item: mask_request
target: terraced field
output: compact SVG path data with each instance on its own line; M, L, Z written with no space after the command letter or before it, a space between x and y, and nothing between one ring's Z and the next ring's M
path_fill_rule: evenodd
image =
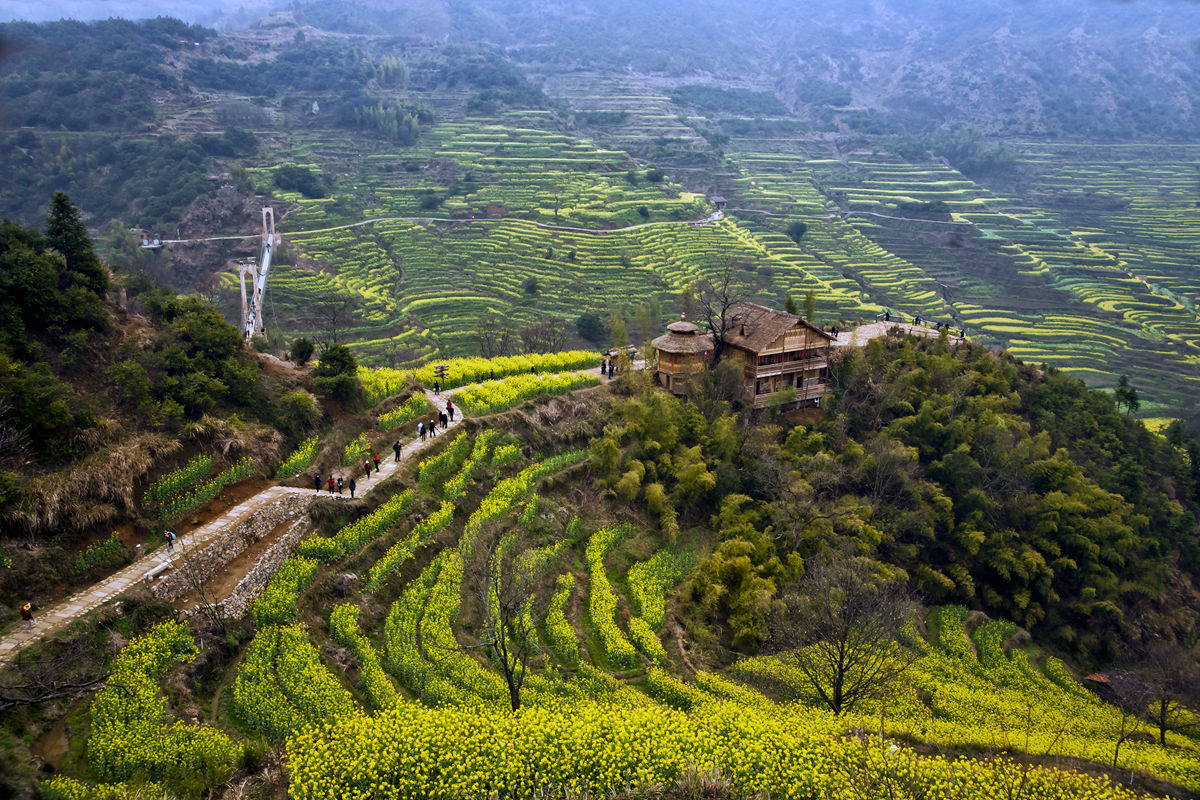
M1158 167L1123 172L1031 152L1031 160L1054 164L1029 191L1031 199L1068 196L1060 202L1080 204L1079 197L1102 192L1093 204L1119 206L1118 189L1141 197L1142 206L1103 220L1089 213L1092 229L1027 203L999 196L943 165L910 165L893 161L808 162L829 196L837 199L854 228L919 272L906 275L901 285L911 292L924 278L936 281L955 324L1006 347L1023 360L1065 368L1095 385L1112 386L1120 374L1128 374L1134 383L1150 389L1152 404L1164 409L1186 402L1200 391L1200 320L1194 307L1195 282L1186 265L1187 254L1194 251L1195 234L1186 225L1187 212L1182 206L1186 182L1181 177L1161 191L1151 188L1161 175ZM1094 173L1110 176L1091 190ZM1132 252L1145 273L1139 271L1129 259ZM1173 169L1187 175L1180 163Z
M614 121L604 125L605 139L620 147L634 147L658 140L666 140L701 148L708 145L682 117L666 93L639 76L619 76L597 73L548 74L544 82L548 93L563 100L586 121L588 112L603 112Z
M493 126L446 125L435 130L440 143L419 154L406 153L403 164L428 156L431 171L455 175L464 193L446 197L436 177L398 167L398 157L367 157L356 179L370 186L363 215L379 223L338 229L338 210L352 203L349 197L313 201L290 196L300 207L287 218L287 243L299 254L298 267L282 267L272 275L271 300L289 332L320 329L314 304L349 303L355 311L346 333L366 362L403 366L440 354L471 353L476 319L494 312L521 324L546 313L572 321L583 310L620 313L649 300L671 310L675 297L687 286L733 262L744 268L746 280L759 288L760 300L780 306L785 290L801 296L810 288L817 291L825 318L864 313L855 284L798 252L787 237L759 235L729 220L690 225L712 213L707 201L667 181L649 181L625 154L554 133ZM871 242L859 236L858 245L869 251Z
M663 628L665 611L677 603L689 551L660 546L646 559L646 538L632 525L590 527L538 489L587 457L586 449L529 462L506 434L486 428L473 437L465 433L419 468L419 482L329 538L313 534L301 543L253 606L256 635L240 657L231 680L231 709L244 731L287 746L289 797L541 797L538 788L570 786L596 796L624 786L675 780L689 767L720 772L740 791L799 796L851 797L838 789L861 761L896 763L919 785L938 786L936 796L977 800L1005 796L1072 797L1124 800L1140 796L1103 776L1057 771L1058 759L1101 773L1115 760L1122 779L1163 779L1189 792L1200 788L1200 740L1173 731L1170 748L1136 738L1117 744L1129 721L1077 683L1057 660L1006 646L1017 627L999 619L968 629L965 607L932 609L926 637L910 629L903 640L917 660L892 697L835 716L811 698L803 677L783 659L744 658L722 675L678 663L677 643ZM196 650L187 627L170 621L128 644L118 662L127 694L101 693L93 704L89 755L94 776L109 782L173 779L180 773L179 753L191 753L182 769L224 775L238 762L246 743L210 724L168 726L161 680L174 661L189 660ZM507 683L495 663L459 641L480 637L500 591L481 591L472 571L506 559L556 589L549 609L526 605L532 657L515 715ZM331 610L308 591L349 568L367 573L369 581ZM986 759L919 756L911 743L1001 754ZM73 780L59 777L49 784L66 796L92 796ZM326 664L336 641L352 668ZM1026 755L1046 767L1020 768Z
M328 324L330 306L345 305L341 327L366 363L406 366L434 357L474 353L474 325L482 315L500 314L519 326L547 313L571 321L583 311L632 316L637 305L656 304L671 316L682 289L732 262L740 266L762 302L778 306L788 292L798 299L815 291L818 322L851 322L888 310L966 328L968 335L1007 347L1023 360L1062 367L1098 386L1111 386L1125 373L1142 392L1144 413L1172 415L1200 391L1200 284L1193 264L1200 234L1194 197L1197 147L1142 148L1029 145L1020 170L1034 177L1002 194L940 163L909 164L888 156L822 160L781 141L775 151L731 154L720 184L731 200L726 220L693 226L712 212L707 200L667 180L654 182L625 152L551 129L537 111L492 120L438 125L411 151L360 157L331 199L281 198L297 205L283 224L295 263L273 272L268 306L286 333L315 332ZM569 82L572 104L634 116L667 101L656 88L631 84L628 96L607 80ZM784 233L796 219L808 226L798 245ZM332 229L363 217L382 221L359 227Z

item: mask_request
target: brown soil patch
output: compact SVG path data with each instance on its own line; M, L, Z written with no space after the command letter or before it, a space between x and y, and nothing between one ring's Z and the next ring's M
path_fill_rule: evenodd
M182 534L203 526L220 516L233 507L258 494L274 484L263 478L251 478L224 489L219 495L204 506L186 517L185 522L178 526L177 532Z
M57 770L61 770L69 749L69 742L66 730L66 717L64 716L34 742L30 749L31 753L43 762L52 766Z
M278 540L296 520L287 520L274 528L269 534L248 547L207 580L202 587L204 598L201 597L200 591L193 591L174 602L174 606L177 611L184 611L192 608L205 600L210 603L215 603L223 600L231 594L239 582L253 567L260 556Z
M307 382L308 375L312 368L312 363L301 366L268 354L254 353L257 359L267 374L273 377L284 379L294 384Z

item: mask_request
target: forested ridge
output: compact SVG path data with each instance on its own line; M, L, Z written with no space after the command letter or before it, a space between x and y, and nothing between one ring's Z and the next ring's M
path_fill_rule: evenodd
M1193 637L1196 619L1191 604L1200 565L1197 513L1200 508L1200 444L1177 433L1173 444L1119 411L1109 397L1055 371L1044 372L984 347L901 337L873 341L860 352L850 350L836 365L836 393L819 418L801 422L744 418L704 394L719 388L719 382L697 390L692 404L649 390L615 407L615 418L591 449L600 478L615 496L644 504L669 538L690 525L710 524L719 542L689 581L697 636L720 633L735 650L754 650L765 637L771 595L802 572L804 559L830 549L868 556L904 569L910 583L930 604L961 603L1016 622L1084 663L1109 663L1139 641ZM704 619L720 624L706 630Z

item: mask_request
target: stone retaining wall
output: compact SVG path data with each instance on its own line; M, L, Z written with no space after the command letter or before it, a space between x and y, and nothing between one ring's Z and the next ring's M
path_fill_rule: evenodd
M296 546L312 529L311 521L306 515L293 523L258 559L252 568L244 575L228 598L221 600L218 604L220 616L227 618L235 618L244 614L266 585L271 577Z
M156 597L173 600L188 594L197 584L206 581L251 545L269 534L279 525L303 515L307 522L307 510L312 498L307 493L286 495L254 511L245 519L203 546L198 552L189 552L180 563L186 565L176 569L150 585L150 592Z

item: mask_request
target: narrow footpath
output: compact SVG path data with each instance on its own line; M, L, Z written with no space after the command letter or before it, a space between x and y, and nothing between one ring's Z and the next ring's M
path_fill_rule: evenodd
M275 485L250 497L207 524L178 538L171 553L164 545L116 573L50 608L39 610L32 628L21 622L17 630L0 639L0 663L11 659L19 652L31 644L66 628L70 623L122 594L149 578L157 577L177 567L192 551L196 551L281 497L290 494L308 495L314 499L321 497L350 501L348 490L342 495L308 489ZM435 437L427 440L415 439L402 446L398 462L390 445L385 445L387 459L381 451L380 469L368 479L363 478L360 464L343 469L348 474L355 474L359 495L365 496L373 492L392 475L421 451L437 441ZM453 396L455 390L446 390L439 396L430 391L425 394L435 407L444 408L447 398ZM454 419L445 431L438 431L440 437L462 423L462 412L456 405Z

